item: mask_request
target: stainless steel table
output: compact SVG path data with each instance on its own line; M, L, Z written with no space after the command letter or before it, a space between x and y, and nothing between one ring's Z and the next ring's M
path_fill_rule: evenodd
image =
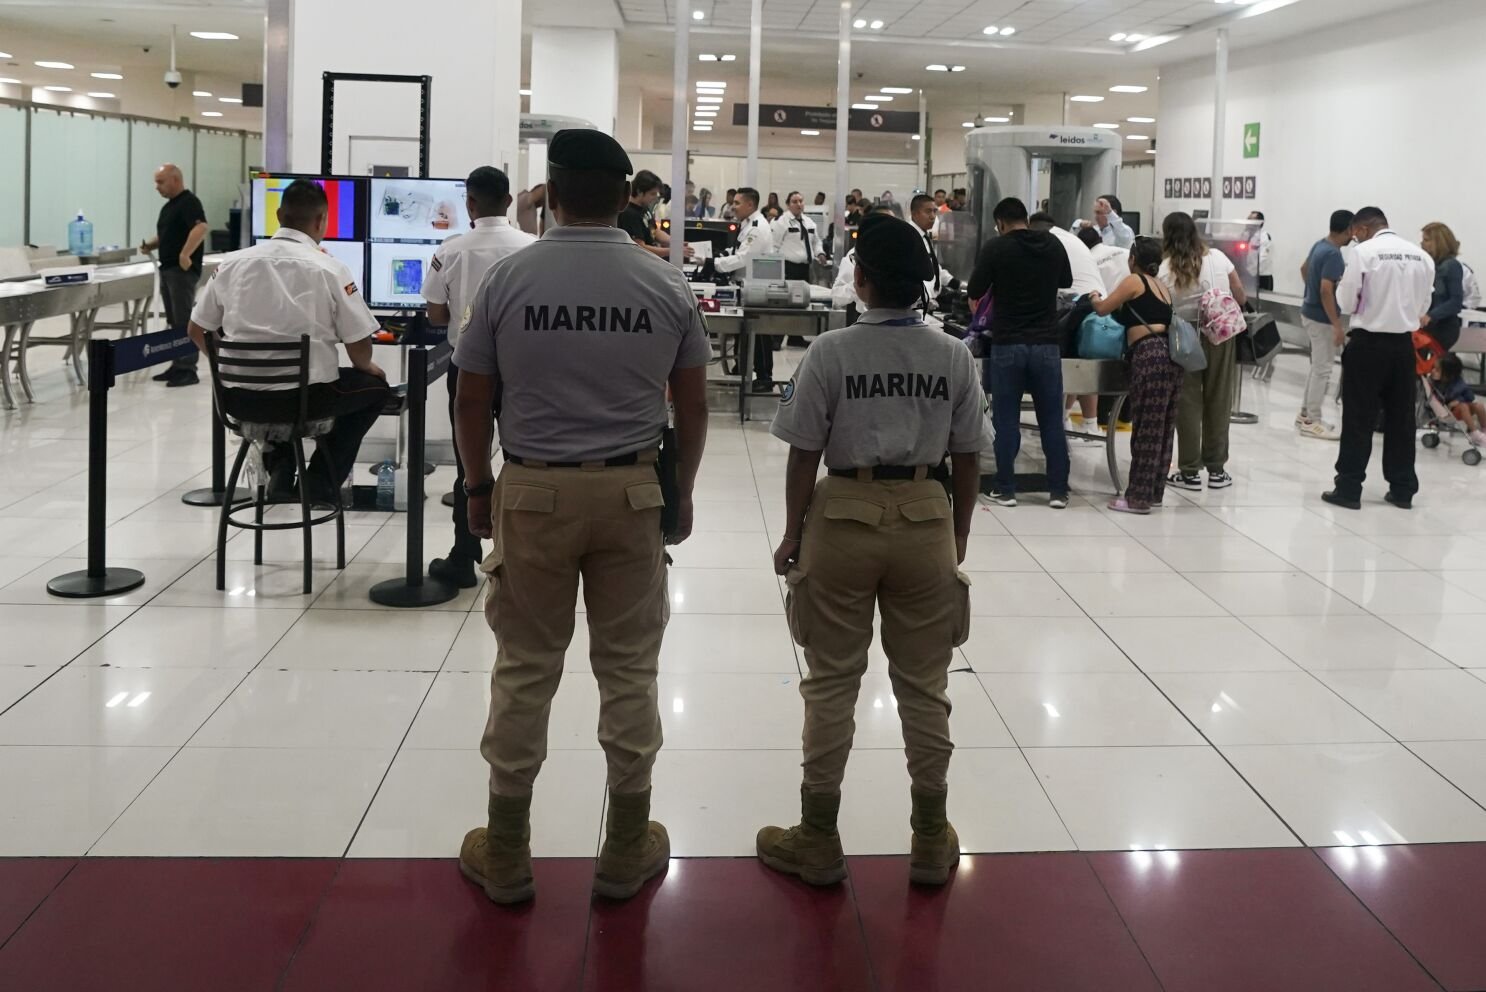
M737 354L740 422L749 421L750 381L752 343L755 336L813 336L846 326L846 311L819 307L805 308L735 308L706 316L708 331L722 338L733 336L737 338Z
M1065 395L1095 395L1112 397L1114 401L1109 418L1109 428L1103 436L1086 432L1066 431L1067 436L1104 442L1108 471L1116 492L1123 492L1123 487L1117 457L1117 426L1124 408L1129 389L1128 368L1123 360L1093 360L1064 358L1062 362L1063 390ZM1022 423L1023 428L1038 429L1036 424Z

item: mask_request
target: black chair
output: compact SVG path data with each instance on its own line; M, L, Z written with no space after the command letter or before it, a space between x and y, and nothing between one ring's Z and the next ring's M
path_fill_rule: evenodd
M224 502L219 523L216 580L217 590L225 590L227 527L254 530L255 564L263 563L263 532L273 530L303 529L303 592L311 593L313 553L312 527L334 520L336 524L337 568L345 568L344 515L339 496L339 480L327 479L330 500L310 500L303 440L325 436L334 426L334 417L311 418L309 411L309 336L301 335L298 342L233 342L210 332L206 336L207 352L218 409L225 427L242 440L226 485L226 492L235 493L248 452L255 443L289 443L295 455L297 474L296 488L301 512L301 520L290 522L264 522L264 510L271 503L263 477L259 479L254 498L236 503ZM293 385L294 409L292 420L254 421L234 414L226 391L236 384ZM237 518L251 510L253 521ZM311 508L327 511L312 517Z

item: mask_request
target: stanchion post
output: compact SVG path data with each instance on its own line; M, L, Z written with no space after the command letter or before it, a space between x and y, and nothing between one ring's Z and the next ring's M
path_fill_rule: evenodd
M89 434L88 453L89 465L87 522L88 544L87 569L56 576L46 585L50 594L66 598L92 598L122 594L138 587L146 581L144 574L134 569L120 568L109 569L106 565L106 527L108 391L114 383L114 346L112 341L96 337L89 342Z
M215 390L213 390L211 455L212 461L210 487L190 491L182 495L182 502L188 505L203 507L220 507L226 499L226 431L216 400ZM251 497L245 489L237 489L232 495L232 503L245 501Z

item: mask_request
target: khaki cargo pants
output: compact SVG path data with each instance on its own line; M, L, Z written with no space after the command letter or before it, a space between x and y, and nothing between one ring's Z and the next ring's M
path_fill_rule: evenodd
M953 745L949 733L948 673L954 649L968 638L969 579L957 570L950 502L939 481L868 481L828 476L818 483L808 515L798 567L789 573L787 609L792 635L803 648L809 672L800 685L805 705L803 785L813 792L839 793L853 740L855 706L873 634L874 606L881 614L882 640L903 731L909 771L915 789L943 793Z
M608 758L608 784L614 792L630 793L648 790L653 763L662 741L656 686L658 659L669 611L664 545L660 529L662 498L651 452L640 465L621 467L562 468L504 465L492 496L494 550L482 567L490 579L484 614L496 637L498 652L492 673L490 710L480 749L491 767L490 791L501 796L528 796L546 755L549 714L574 628L576 600L581 576L591 644L590 658L600 695L598 738Z

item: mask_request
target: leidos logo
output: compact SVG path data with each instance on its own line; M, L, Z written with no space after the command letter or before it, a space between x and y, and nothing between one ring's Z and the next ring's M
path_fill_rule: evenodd
M1056 141L1060 144L1065 145L1084 145L1088 143L1087 139L1081 136L1062 135L1054 133L1049 135L1049 141Z

